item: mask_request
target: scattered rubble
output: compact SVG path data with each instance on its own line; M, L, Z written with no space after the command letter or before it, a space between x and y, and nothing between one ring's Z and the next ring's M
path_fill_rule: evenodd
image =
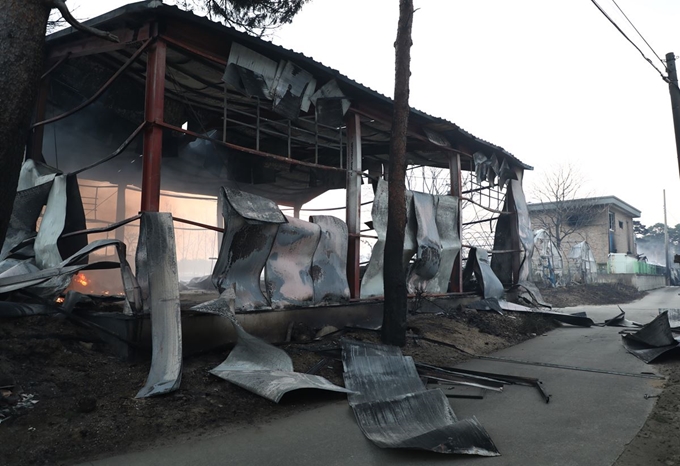
M630 333L623 333L622 338L623 344L626 350L646 363L650 363L667 352L677 350L680 345L680 337L674 337L670 324L667 311L663 311L653 320L634 332Z
M161 442L173 442L179 439L219 433L220 429L286 416L321 405L331 399L342 399L347 395L325 392L292 392L285 395L278 405L208 373L225 359L225 350L218 350L184 358L182 384L176 392L151 399L134 399L148 372L148 361L123 362L110 355L104 343L91 341L89 330L60 315L0 319L0 381L9 379L40 402L0 425L3 441L0 445L0 464L51 464L66 460L74 461L108 453L148 448ZM409 316L409 333L454 343L469 352L487 354L544 333L556 325L550 318L507 312L503 315L464 309L446 309L441 315L421 314ZM358 329L343 330L301 344L293 342L280 346L292 359L295 372L307 372L315 367L316 374L336 385L343 386L342 363L319 355L315 350L339 345L342 337L362 341L379 342L378 332ZM403 353L422 363L450 367L467 358L464 354L456 350L410 337ZM78 410L78 399L96 398L96 410ZM34 441L28 433L29 426L40 432L40 442Z

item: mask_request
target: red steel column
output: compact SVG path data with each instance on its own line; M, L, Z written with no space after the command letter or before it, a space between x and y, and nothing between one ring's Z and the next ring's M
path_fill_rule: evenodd
M162 128L153 123L163 121L166 65L166 43L159 39L151 47L147 55L146 91L145 96L145 119L149 124L144 132L143 153L143 168L142 191L141 211L159 212L160 199L161 165L162 155Z
M361 214L361 186L362 156L360 116L356 114L349 114L346 121L347 137L346 214L346 222L348 227L349 237L347 268L347 274L351 297L360 298L360 246Z

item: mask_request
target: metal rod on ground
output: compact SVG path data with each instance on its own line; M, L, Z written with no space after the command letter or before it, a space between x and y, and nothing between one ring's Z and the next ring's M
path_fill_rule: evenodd
M664 380L663 376L652 374L623 372L600 369L582 367L556 364L539 362L508 358L489 356L473 356L478 359L503 362L519 364L539 366L553 368L589 372L630 377L641 378Z
M477 359L528 365L580 371L606 374L642 378L665 380L665 377L653 374L623 372L600 369L582 367L540 362L529 361L517 359L492 356L486 356L476 355L456 346L456 345L434 339L419 336L418 338L422 340L452 348L464 354Z
M312 375L314 375L318 373L321 368L329 363L328 359L324 357L308 369L306 373Z
M425 375L426 379L434 380L438 382L444 382L447 384L465 386L480 388L486 390L490 390L500 392L503 390L502 387L493 387L486 385L478 383L473 382L457 381L445 378L438 377L429 375Z

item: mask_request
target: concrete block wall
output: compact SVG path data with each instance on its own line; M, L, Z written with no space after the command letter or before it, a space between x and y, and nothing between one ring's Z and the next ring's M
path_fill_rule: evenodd
M580 241L587 241L595 258L596 263L601 264L606 264L607 262L609 251L608 224L608 218L607 211L605 210L598 213L591 224L584 228L580 234L584 238Z
M636 250L633 229L633 219L628 215L619 210L614 207L610 207L610 211L614 213L614 241L617 254L618 253L637 255Z
M609 210L605 208L596 214L589 225L582 228L567 236L563 241L562 252L567 255L573 245L586 240L590 246L597 263L606 266L608 261L609 249ZM614 239L617 252L626 253L630 250L633 255L637 254L634 241L633 226L633 219L617 209L610 207L614 213ZM540 214L532 214L532 229L541 229ZM623 222L622 229L619 225L619 221Z
M646 291L661 288L666 286L666 281L664 276L656 275L617 274L599 274L594 283L609 283L613 284L618 283L622 283L636 288L641 291Z

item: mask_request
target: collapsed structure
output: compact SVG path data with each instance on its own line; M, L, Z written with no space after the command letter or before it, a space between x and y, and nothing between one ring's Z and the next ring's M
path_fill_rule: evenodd
M308 319L341 324L375 321L375 312L362 306L380 305L387 204L388 163L392 100L305 56L167 5L143 2L125 6L89 21L89 25L115 34L121 42L113 44L68 28L47 37L46 64L7 241L0 254L0 294L15 293L0 306L0 316L72 311L79 301L116 298L124 304L119 313L89 313L81 318L128 343L153 340L154 355L150 377L138 396L149 396L177 388L181 377L182 338L206 343L209 331L220 333L219 344L233 328L216 320L183 319L193 310L210 314L225 303L213 294L233 290L238 319L249 329L271 340L283 339L270 328L286 328L291 321ZM407 191L407 227L403 258L409 266L407 279L410 293L458 297L469 290L498 300L505 289L528 279L533 240L521 179L527 166L500 147L475 137L452 123L412 109L408 122L407 164L444 171L449 179L444 192ZM345 203L340 215L314 215L303 221L303 205L324 192L345 189ZM367 264L360 263L362 239L372 248ZM468 279L464 282L463 265L471 252ZM362 216L362 205L372 206L368 218ZM106 270L116 267L122 281ZM212 290L202 294L186 290Z
M127 254L134 256L138 238L138 212L169 211L174 221L179 274L183 281L212 272L216 288L227 277L240 283L248 282L260 294L260 270L265 269L264 296L249 295L240 309L272 309L382 296L381 248L386 226L386 185L392 100L305 56L239 32L171 6L142 2L128 5L89 21L90 25L117 34L121 43L113 44L68 28L48 37L46 68L26 156L34 170L48 170L64 181L69 207L61 229L50 230L59 240L60 257L67 257L100 236L127 244ZM522 231L526 207L521 188L522 172L529 167L501 148L474 137L454 124L413 110L409 122L407 157L409 165L451 170L449 193L409 193L405 261L415 259L409 277L411 292L462 293L462 266L470 246L491 250L493 269L506 287L520 282L531 236ZM326 218L299 223L301 206L325 191L345 188L344 225ZM324 290L313 288L313 266L297 285L308 287L289 296L285 290L296 273L289 267L305 269L321 249L334 252L332 272L348 277L346 284L336 276ZM223 260L233 235L234 215L245 218L248 253L242 240L231 247L249 261L257 248L261 257L242 270ZM269 200L274 221L241 215L233 199L246 193ZM375 243L362 284L360 264L361 238ZM307 229L306 239L293 251L284 238ZM371 220L362 218L362 193L373 198ZM484 212L466 223L466 207ZM2 258L6 259L18 240L5 245ZM373 184L374 194L361 189L364 179ZM254 228L261 232L262 244L254 245ZM82 291L101 295L102 289L75 288ZM284 217L279 209L292 208L294 215ZM486 241L476 241L486 228ZM89 259L95 262L107 257L100 255ZM276 260L286 251L290 257Z

